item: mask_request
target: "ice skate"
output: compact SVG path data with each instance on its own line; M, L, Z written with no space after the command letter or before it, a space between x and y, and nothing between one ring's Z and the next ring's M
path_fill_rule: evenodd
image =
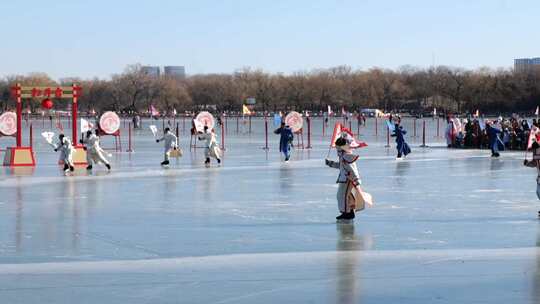
M337 216L336 219L337 220L342 220L346 219L347 213L342 212L341 215Z

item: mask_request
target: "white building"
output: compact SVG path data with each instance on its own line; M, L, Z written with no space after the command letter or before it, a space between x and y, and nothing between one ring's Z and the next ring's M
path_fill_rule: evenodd
M165 66L164 69L164 75L167 77L172 77L182 79L184 79L186 75L185 72L185 67L183 66Z

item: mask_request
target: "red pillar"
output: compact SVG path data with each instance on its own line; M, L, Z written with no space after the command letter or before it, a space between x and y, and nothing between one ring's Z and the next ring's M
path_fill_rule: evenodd
M426 135L425 137L426 129L426 123L424 119L423 123L422 138L422 147L426 147Z
M224 124L222 120L221 127L221 147L222 151L225 150L225 139L224 128Z
M387 142L386 147L390 147L390 135L389 128L386 128L387 132Z
M307 147L305 148L309 149L312 148L311 145L311 121L310 117L307 117L307 132L308 140Z
M266 115L265 117L265 145L264 149L267 150L269 149L268 144L268 121Z
M72 94L73 92L72 111L72 141L75 146L76 146L78 141L77 139L78 135L77 124L78 104L79 90L80 88L75 84L73 84L73 89Z
M132 126L130 121L128 124L128 148L127 152L133 152L132 147Z
M30 123L29 134L29 145L32 149L33 147L33 125L34 124Z
M18 87L17 92L18 92L16 108L17 124L17 129L16 146L21 148L22 144L22 99L20 96L20 86L18 85L16 86Z

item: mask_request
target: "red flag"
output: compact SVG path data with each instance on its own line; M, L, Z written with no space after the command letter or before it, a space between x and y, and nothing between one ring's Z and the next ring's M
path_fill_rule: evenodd
M150 113L152 117L157 116L161 115L160 114L158 110L157 112L157 109L152 105L150 105Z
M538 127L534 126L532 126L528 140L527 149L531 149L533 143L535 138L536 138L537 141L540 141L540 130Z
M345 136L350 145L351 148L359 148L366 147L367 145L368 144L355 138L353 132L345 127L344 128L342 124L338 122L335 125L331 141L331 147L335 147L335 141L341 136Z
M354 133L350 130L346 128L342 128L342 133L346 133L348 138L349 139L351 143L350 144L351 148L360 148L369 146L364 142L359 140L354 137Z

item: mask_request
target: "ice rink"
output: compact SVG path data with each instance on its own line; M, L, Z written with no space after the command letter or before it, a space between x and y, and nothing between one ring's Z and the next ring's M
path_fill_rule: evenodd
M178 121L184 157L172 160L170 169L161 168L163 145L155 143L145 121L143 130L134 131L133 153L126 152L126 128L122 130L123 152L111 152L113 170L109 173L98 165L90 175L82 166L71 176L65 176L57 164L58 157L39 135L42 130L52 130L48 121L34 120L34 147L37 165L34 169L12 169L3 167L0 172L0 303L540 303L540 223L537 216L540 204L536 196L536 170L522 166L524 152L503 152L498 160L484 150L449 150L444 147L442 119L438 138L436 120L426 119L428 148L420 148L422 120L418 120L415 138L413 119L406 120L407 139L414 152L405 160L396 162L394 141L387 147L383 120L369 120L367 126L360 126L360 138L370 146L356 151L360 156L358 164L364 188L374 196L375 206L358 214L354 224L337 223L336 184L337 170L324 166L331 130L322 133L322 120L314 119L312 126L311 149L294 148L291 162L283 163L278 152L278 136L269 134L270 150L265 150L264 124L261 119L253 119L251 135L247 123L229 118L225 138L226 151L221 165L204 166L203 148L189 149L189 121ZM101 144L109 149L114 146L112 137L104 137ZM0 147L14 145L13 138L0 138ZM351 126L355 132L359 129L354 121Z

